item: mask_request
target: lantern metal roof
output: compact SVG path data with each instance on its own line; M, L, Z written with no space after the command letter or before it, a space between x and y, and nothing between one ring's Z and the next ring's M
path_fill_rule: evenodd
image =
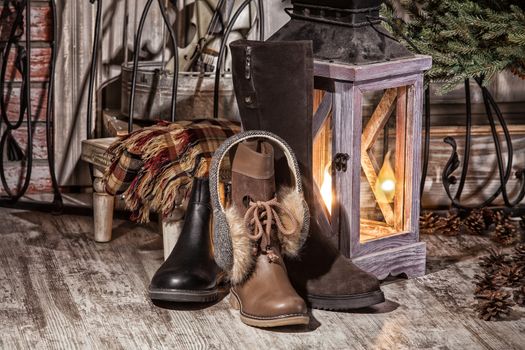
M300 1L292 1L293 9L287 9L287 13L291 16L291 20L268 40L277 41L312 40L315 59L339 63L362 65L390 61L414 56L411 52L396 40L392 36L382 25L379 15L382 0L302 0Z

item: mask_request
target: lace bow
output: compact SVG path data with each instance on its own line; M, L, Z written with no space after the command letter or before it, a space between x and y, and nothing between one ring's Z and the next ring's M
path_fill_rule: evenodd
M277 198L265 202L259 201L255 202L251 201L244 218L245 224L249 227L253 227L253 234L248 233L248 237L253 241L257 241L265 235L268 243L265 252L268 257L270 262L275 262L279 260L279 256L274 253L270 244L272 228L274 223L278 231L283 235L288 236L294 234L297 229L297 224L290 210L278 202ZM289 218L290 224L288 228L283 224L282 219L285 216Z

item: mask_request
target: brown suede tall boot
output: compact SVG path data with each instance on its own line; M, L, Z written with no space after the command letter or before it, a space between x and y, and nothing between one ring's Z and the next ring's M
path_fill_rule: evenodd
M233 79L244 130L262 130L269 131L283 138L295 152L303 178L303 190L311 211L310 234L298 259L287 259L286 264L291 282L295 288L313 308L332 310L345 310L366 307L383 302L384 298L379 282L374 276L363 271L342 255L326 236L332 236L332 232L323 232L319 223L317 209L323 207L314 203L321 199L316 197L312 169L313 148L312 142L313 94L314 87L312 43L308 41L280 42L259 42L240 40L231 44L233 67ZM287 174L284 157L280 154L276 154L278 182L283 182Z
M237 251L236 262L239 269L232 271L231 278L232 286L230 299L233 307L240 310L241 320L248 325L259 327L272 327L290 325L308 324L309 318L305 302L296 292L290 283L281 253L281 243L277 234L280 228L286 231L290 227L283 227L283 219L276 216L287 214L282 212L284 208L277 203L274 173L274 148L267 142L244 142L238 146L232 165L232 209L237 213L229 217L236 217L236 226L247 232L234 232L233 237L233 246ZM252 246L249 250L241 248L248 243ZM245 256L240 252L249 252L252 256Z

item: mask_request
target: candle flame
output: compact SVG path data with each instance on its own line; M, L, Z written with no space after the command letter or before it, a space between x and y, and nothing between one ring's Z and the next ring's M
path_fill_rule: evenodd
M391 153L389 150L385 157L384 163L379 173L375 189L377 201L381 203L393 203L395 195L396 185L396 180L395 175L390 161Z

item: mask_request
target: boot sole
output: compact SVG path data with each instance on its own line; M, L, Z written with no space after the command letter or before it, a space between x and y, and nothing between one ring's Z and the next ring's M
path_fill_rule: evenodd
M217 301L219 298L219 290L215 289L208 291L175 290L161 289L152 289L150 286L149 291L149 295L150 299L155 300L167 301L172 302L182 302L180 303L189 302L187 303L196 302L200 302L204 303Z
M312 308L317 309L331 311L339 311L366 308L386 301L382 291L376 291L358 295L338 296L323 296L307 295L307 300Z
M237 295L232 291L230 298L230 303L233 309L240 311L240 317L242 322L250 326L261 328L268 328L288 326L303 325L308 325L311 318L307 315L300 314L284 315L276 317L269 318L256 317L244 314L242 310L242 305Z

